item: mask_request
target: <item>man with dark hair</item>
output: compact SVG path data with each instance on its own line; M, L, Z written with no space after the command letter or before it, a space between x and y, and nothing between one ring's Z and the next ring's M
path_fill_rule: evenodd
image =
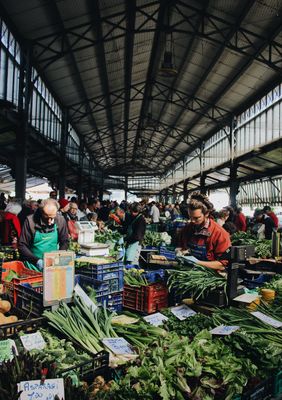
M270 206L265 206L263 209L263 210L267 216L271 218L274 223L275 228L277 229L279 224L279 222L278 218L274 212L272 210Z
M50 198L56 200L57 200L57 191L56 190L52 190L49 195Z
M271 240L272 238L272 234L275 230L275 226L273 221L269 216L265 214L264 210L256 210L254 216L257 222L263 225L259 228L257 232L258 239L264 239Z
M188 250L193 257L192 261L200 265L217 270L223 270L229 264L229 256L231 244L229 234L210 217L210 212L214 211L213 204L209 201L208 197L200 193L196 192L191 195L190 201L188 204L188 210L190 221L187 226L183 228L180 234L178 249L176 249L178 253Z

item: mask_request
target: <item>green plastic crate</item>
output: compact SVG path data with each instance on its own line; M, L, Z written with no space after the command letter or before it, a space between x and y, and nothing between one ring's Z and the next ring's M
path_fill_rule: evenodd
M282 371L280 371L280 373L279 371L275 377L274 382L274 396L277 396L282 394Z

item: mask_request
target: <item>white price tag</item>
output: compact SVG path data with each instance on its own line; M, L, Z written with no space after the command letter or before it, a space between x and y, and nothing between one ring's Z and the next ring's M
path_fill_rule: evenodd
M45 348L46 344L46 343L40 331L33 333L24 335L20 337L22 343L25 349L29 351L35 349L41 350Z
M144 320L154 326L159 326L163 324L163 322L167 321L168 319L169 318L160 313L155 313L144 317L143 318Z
M186 305L184 305L184 304L179 306L173 307L170 309L172 313L173 314L180 320L184 320L196 314L197 313Z
M97 306L89 297L81 287L79 284L76 284L74 288L74 291L84 302L92 311L93 312L98 308Z
M130 354L135 354L135 353L130 344L123 338L117 337L119 338L106 338L102 340L103 344L109 348L113 353L117 355Z
M227 326L221 325L209 331L214 335L229 335L241 328L238 326Z
M262 321L276 328L281 328L282 326L282 322L268 316L260 312L259 313L258 311L250 313Z
M46 379L42 385L40 384L40 380L23 381L18 384L18 392L22 392L19 400L34 400L38 399L43 400L54 400L56 395L61 400L65 400L64 387L64 382L62 378L57 379Z

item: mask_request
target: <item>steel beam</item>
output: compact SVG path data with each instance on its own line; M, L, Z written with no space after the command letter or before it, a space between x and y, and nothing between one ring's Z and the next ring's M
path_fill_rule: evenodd
M117 153L117 149L114 130L112 128L114 124L111 106L111 100L109 95L106 94L110 92L109 85L109 81L107 69L107 64L105 55L105 51L103 39L103 34L99 3L98 1L88 0L87 3L90 15L93 15L94 24L92 29L96 38L98 43L94 48L95 50L96 58L98 61L98 69L102 88L105 96L106 112L107 117L110 128L114 151Z
M156 29L151 49L151 52L149 64L147 72L145 88L141 107L140 111L138 128L137 129L133 151L132 162L134 162L137 149L138 145L138 141L141 136L142 126L143 120L147 113L149 105L149 102L152 90L152 80L154 79L160 59L161 54L164 47L165 43L160 44L161 35L171 6L172 2L171 0L161 0L159 6L158 17L155 29Z
M130 104L132 77L133 50L134 44L135 15L136 15L135 8L136 10L136 0L126 0L126 29L127 33L125 39L124 66L125 64L124 73L125 99L124 100L124 125L124 163L127 164L127 156L128 136L129 124L130 108ZM127 197L127 191L126 194Z
M243 6L239 17L234 25L230 25L225 36L225 40L221 42L217 50L215 51L214 56L208 66L197 85L195 89L191 95L193 99L201 87L206 80L216 64L217 64L218 60L223 53L225 49L225 43L229 40L231 40L240 25L250 10L255 1L256 0L249 0L245 2ZM201 118L200 114L199 116L195 118L195 122L190 122L185 131L189 133L195 125ZM177 116L173 124L173 126L177 125L183 114L183 109ZM178 140L175 147L179 145L182 141L185 136L184 134L183 137ZM204 106L201 111L204 115L208 108L208 107ZM215 106L220 97L212 102ZM176 160L175 165L181 160L181 156L180 158ZM198 144L200 145L201 140Z

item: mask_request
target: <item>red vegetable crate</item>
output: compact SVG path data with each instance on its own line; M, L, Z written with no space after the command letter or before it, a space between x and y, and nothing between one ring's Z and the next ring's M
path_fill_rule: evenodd
M124 285L123 302L123 306L128 309L148 314L154 313L168 306L168 291L164 283L153 283L148 286L136 287L128 285Z

